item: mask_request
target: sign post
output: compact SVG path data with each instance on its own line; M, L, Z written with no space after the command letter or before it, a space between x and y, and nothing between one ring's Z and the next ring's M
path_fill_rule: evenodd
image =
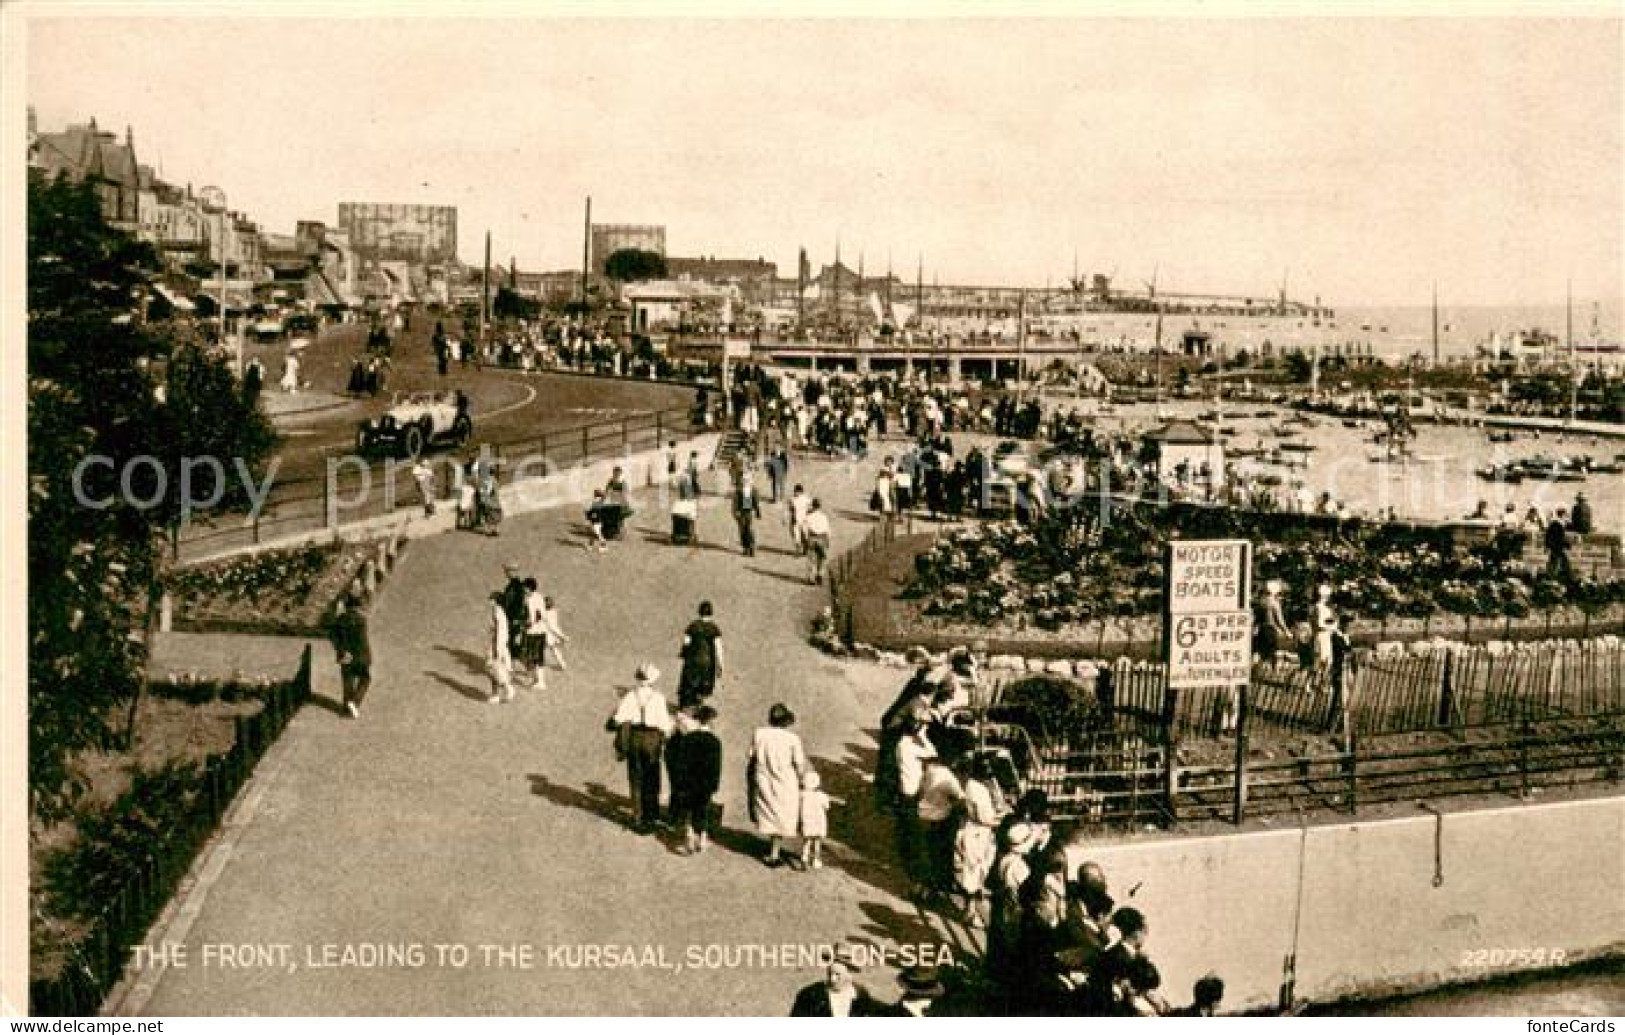
M1168 686L1172 689L1217 685L1246 685L1250 675L1251 647L1251 542L1244 540L1176 540L1169 544L1165 563L1164 650L1169 667Z
M1245 811L1246 708L1251 662L1251 542L1246 540L1174 540L1169 543L1165 557L1164 628L1164 655L1167 665L1167 684L1163 721L1169 733L1169 753L1175 751L1173 732L1178 692L1183 689L1216 686L1231 688L1231 696L1220 726L1234 724L1237 740L1233 821L1239 823ZM1171 807L1174 801L1176 778L1170 771L1168 793Z

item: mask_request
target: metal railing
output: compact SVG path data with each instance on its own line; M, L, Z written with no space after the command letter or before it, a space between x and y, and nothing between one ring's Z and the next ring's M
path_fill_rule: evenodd
M1046 790L1055 816L1106 826L1222 819L1240 824L1245 818L1313 808L1355 812L1362 806L1470 794L1528 794L1536 788L1620 782L1625 776L1625 648L1595 643L1579 649L1555 645L1502 654L1479 649L1374 659L1355 673L1343 712L1313 674L1262 666L1245 696L1223 687L1168 693L1163 666L1125 661L1106 670L1108 686L1093 688L1101 708L1060 731L1021 717L1022 738L999 735L998 741L1025 742L1033 759L1022 768L1027 786ZM1252 758L1247 745L1272 732L1332 734L1327 742L1306 741L1298 757L1265 762ZM1432 741L1404 747L1367 738L1391 733L1436 734ZM1206 762L1181 763L1181 746L1205 745ZM1223 764L1212 761L1214 751L1230 756ZM1227 712L1233 728L1220 733Z
M882 520L873 526L859 542L829 563L827 571L835 633L849 648L854 642L855 621L854 616L856 598L855 581L857 573L862 570L868 560L891 545L899 533L898 520Z
M56 978L31 982L29 1011L35 1015L93 1016L122 975L126 960L175 891L256 765L311 695L312 651L307 645L294 678L271 687L263 696L264 706L257 714L236 717L233 744L228 751L208 757L198 771L195 801L181 824L161 829L154 835L146 862L119 876L119 887L103 905Z
M222 513L213 525L193 524L183 531L177 543L176 558L183 565L227 552L321 531L337 531L342 525L422 508L425 504L410 473L410 460L341 464L332 475L275 481L262 509L250 515ZM549 476L597 461L652 450L669 439L685 442L698 433L688 408L668 408L539 433L469 443L463 450L430 459L436 470L436 503L452 503L452 465L465 453L489 450L505 483Z

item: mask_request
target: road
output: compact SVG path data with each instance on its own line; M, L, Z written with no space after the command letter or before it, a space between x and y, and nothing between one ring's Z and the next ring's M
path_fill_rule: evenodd
M326 496L331 471L343 504L338 517L344 522L377 515L418 500L404 461L394 466L394 490L387 493L384 461L364 459L353 453L358 422L386 411L391 393L457 388L469 395L475 428L470 451L492 443L514 470L526 460L545 455L553 466L573 467L588 450L599 457L627 448L649 448L657 437L652 415L660 412L659 438L680 437L695 390L684 386L568 374L454 367L443 380L437 373L430 344L433 319L420 313L408 331L397 339L385 393L376 399L351 399L343 394L352 360L362 351L367 329L353 324L329 328L301 353L303 378L310 384L305 395L293 401L275 389L286 351L284 345L250 345L245 355L259 358L268 372L268 408L284 409L293 402L310 407L274 419L285 440L275 459L274 476L257 525L246 516L204 512L181 531L181 558L191 560L323 528L328 518ZM452 483L450 465L459 453L449 449L430 452L441 494ZM617 423L624 418L633 424L628 432Z
M367 332L363 325L344 325L328 328L311 346L301 351L302 373L314 393L346 400L347 404L280 421L285 437L279 477L288 481L324 475L328 456L342 455L353 449L358 422L388 410L390 393L458 389L468 394L476 424L475 443L531 438L552 431L610 420L624 414L690 406L694 390L678 386L550 373L525 374L514 370L453 366L445 379L438 376L430 342L435 320L421 312L395 343L385 391L378 399L347 400L345 394L351 361L362 352ZM248 355L259 357L274 381L286 350L280 345L248 346Z

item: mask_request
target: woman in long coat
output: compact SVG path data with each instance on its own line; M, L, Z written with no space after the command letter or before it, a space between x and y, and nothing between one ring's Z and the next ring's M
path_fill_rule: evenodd
M769 866L779 866L784 860L781 855L785 839L797 836L802 777L808 767L800 736L790 730L796 716L780 702L771 708L767 726L755 730L747 768L750 812L760 835L769 840L769 846L764 861Z

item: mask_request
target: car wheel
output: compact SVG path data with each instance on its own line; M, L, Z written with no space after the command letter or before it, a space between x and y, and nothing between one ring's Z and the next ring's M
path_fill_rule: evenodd
M424 436L419 426L413 425L406 429L403 440L405 453L408 457L416 458L422 453L424 446Z
M452 426L452 441L459 447L467 443L472 433L472 421L466 414L461 414L455 420Z

